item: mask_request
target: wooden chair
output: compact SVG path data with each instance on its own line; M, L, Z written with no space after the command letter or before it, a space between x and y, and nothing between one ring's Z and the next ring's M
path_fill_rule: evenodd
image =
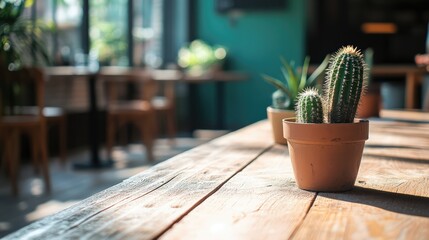
M45 106L43 109L43 114L45 118L48 132L51 127L56 127L59 133L58 137L59 143L59 151L61 162L64 166L67 156L67 143L66 120L66 113L62 108L58 107ZM16 108L18 112L28 115L37 115L38 108L33 106L24 106Z
M166 130L167 135L173 143L176 135L176 115L175 92L175 85L173 81L167 81L161 82L161 81L156 84L156 90L157 95L151 100L152 105L157 114L158 123L161 118L162 120L162 114L166 124ZM158 136L159 126L155 127L155 136Z
M151 103L151 99L153 99L155 90L155 83L145 71L137 69L131 70L125 70L117 69L113 72L101 72L99 76L105 81L107 100L107 132L106 141L108 156L111 157L112 149L114 145L114 141L119 129L127 126L131 124L136 127L139 131L141 139L146 148L147 157L150 161L154 161L153 148L155 136L156 122L156 118L155 111ZM130 98L130 90L136 90L135 96Z
M46 119L43 114L44 104L44 76L42 70L31 68L33 69L25 69L14 72L10 72L4 69L1 70L0 76L2 76L0 96L0 137L4 143L3 155L3 159L8 170L8 174L11 180L13 194L17 195L19 191L18 184L19 166L20 162L19 157L20 149L20 136L24 134L28 135L31 143L32 159L33 163L43 174L46 189L49 193L51 187L47 155ZM33 114L23 113L17 110L17 106L27 100L34 102L37 111ZM16 90L18 87L20 92L25 94L17 94ZM33 100L28 96L34 96Z

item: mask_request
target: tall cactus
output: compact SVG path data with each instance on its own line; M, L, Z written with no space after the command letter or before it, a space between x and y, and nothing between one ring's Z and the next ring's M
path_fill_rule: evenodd
M366 77L365 67L366 67L363 57L359 50L351 46L347 46L340 49L331 59L330 66L328 70L324 97L323 100L315 89L308 89L304 92L300 94L296 108L297 122L302 123L322 123L324 119L328 123L349 123L353 122L364 86L364 81Z
M297 112L297 122L302 123L323 123L323 108L322 99L315 88L311 88L306 90L299 95L296 108Z
M347 46L340 49L331 59L331 63L328 72L326 84L328 85L325 93L326 113L327 121L330 123L349 123L353 122L357 109L363 88L365 63L364 62L363 57L359 50L351 46Z

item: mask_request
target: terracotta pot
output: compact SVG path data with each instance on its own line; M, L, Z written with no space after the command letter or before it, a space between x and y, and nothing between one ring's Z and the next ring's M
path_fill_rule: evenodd
M286 139L283 136L283 131L282 120L285 118L295 117L295 112L291 110L286 110L276 109L268 106L267 111L267 115L272 127L273 138L274 138L275 143L286 145L287 143Z
M361 97L359 107L358 106L356 117L361 118L378 117L381 107L381 100L380 89L378 85L374 85L376 86L369 87L368 91L366 94Z
M365 142L368 138L368 128L369 122L366 120L358 120L354 123L318 124L311 124L295 123L295 119L284 119L283 124L284 136L287 140L295 177L298 187L302 189L314 191L325 191L332 192L349 190L353 188L358 172Z

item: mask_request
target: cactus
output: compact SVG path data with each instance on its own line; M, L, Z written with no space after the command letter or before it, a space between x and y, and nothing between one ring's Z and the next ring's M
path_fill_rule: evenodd
M302 123L323 123L323 108L322 99L317 90L313 88L307 89L299 95L296 108L297 114L297 122Z
M342 48L332 57L325 84L327 84L325 95L326 111L326 120L330 123L349 123L353 122L357 109L363 88L364 88L365 70L364 72L365 65L362 54L355 48L351 46L347 46Z
M315 89L308 89L300 95L296 109L297 118L297 122L304 123L322 123L324 119L328 123L352 123L355 117L360 98L365 87L366 71L365 72L366 65L362 55L359 50L351 46L347 46L340 49L331 59L330 66L328 70L324 96L322 100ZM321 114L324 117L320 117L320 112L325 112Z

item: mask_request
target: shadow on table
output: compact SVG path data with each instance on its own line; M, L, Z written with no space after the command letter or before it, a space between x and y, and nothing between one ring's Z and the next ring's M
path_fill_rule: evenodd
M319 196L325 197L336 200L345 201L377 207L385 210L397 213L417 216L429 218L429 198L427 197L417 196L399 193L396 193L373 189L360 187L355 187L354 189L348 192L342 193L319 193Z
M421 157L418 157L414 151L427 150L419 147L399 146L378 145L372 144L365 144L364 156L381 158L385 160L401 161L420 164L429 164L429 159L426 155L422 154L418 155ZM388 152L384 150L389 149Z
M372 157L383 158L387 160L398 161L402 161L411 163L424 164L429 164L429 158L428 160L415 158L409 157L399 157L391 155L386 155L388 154L383 155L366 153L364 156Z

